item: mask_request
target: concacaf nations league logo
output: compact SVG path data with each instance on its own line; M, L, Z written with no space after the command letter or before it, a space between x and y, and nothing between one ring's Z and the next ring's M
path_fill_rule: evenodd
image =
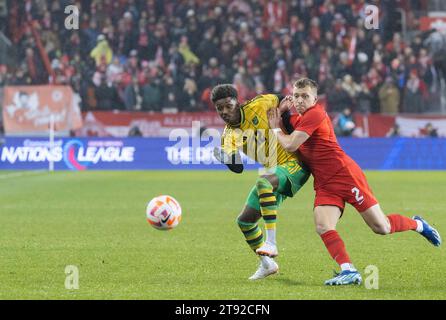
M77 155L79 151L79 149L84 149L84 144L79 140L71 140L65 144L63 152L63 158L66 165L69 169L81 171L86 170L90 163L91 162L84 162L78 161L78 157Z
M77 139L67 141L63 148L63 159L67 167L71 170L83 171L88 169L88 167L93 167L96 169L105 169L116 168L117 163L134 163L134 155L136 150L134 146L125 146L125 143L121 140L116 140L92 141L84 142Z

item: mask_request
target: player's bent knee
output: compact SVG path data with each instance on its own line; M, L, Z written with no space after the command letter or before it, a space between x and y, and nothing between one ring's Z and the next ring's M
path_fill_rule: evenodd
M319 235L321 235L331 230L333 230L335 229L328 226L329 225L321 224L316 224L316 233Z
M270 181L264 176L260 176L256 181L256 185L257 189L262 189L266 187L271 185Z
M256 182L256 186L257 190L263 189L267 188L268 190L270 188L274 190L277 188L278 183L279 182L274 180L274 176L268 175L263 175L259 177Z
M375 224L370 228L372 229L374 233L381 235L386 235L390 233L391 231L390 224Z

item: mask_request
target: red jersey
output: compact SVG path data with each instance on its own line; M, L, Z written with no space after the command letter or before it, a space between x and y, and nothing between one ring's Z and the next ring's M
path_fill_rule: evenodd
M354 162L342 149L337 141L331 121L323 106L319 104L316 104L301 115L297 114L291 116L290 122L296 131L301 131L305 132L310 136L299 148L297 152L300 160L309 168L314 177L314 187L315 189L326 183L337 173L343 168Z

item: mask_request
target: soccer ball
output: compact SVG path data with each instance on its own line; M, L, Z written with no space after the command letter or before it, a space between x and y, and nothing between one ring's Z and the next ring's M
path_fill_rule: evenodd
M178 225L181 220L182 210L180 205L177 200L170 196L166 195L162 195L152 199L148 204L146 211L147 220L151 226L157 229L162 230L168 230L172 229Z

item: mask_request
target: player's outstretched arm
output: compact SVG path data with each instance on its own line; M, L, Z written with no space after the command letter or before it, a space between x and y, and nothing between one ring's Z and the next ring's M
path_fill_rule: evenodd
M242 173L244 168L242 162L239 152L235 152L230 155L224 152L224 150L218 147L215 147L213 151L214 157L221 163L226 165L232 172L237 173Z
M282 119L279 109L270 109L268 112L268 116L269 124L270 128L275 132L279 143L286 151L291 152L295 152L310 136L306 132L300 131L294 131L290 134L284 134L280 128L280 124Z

